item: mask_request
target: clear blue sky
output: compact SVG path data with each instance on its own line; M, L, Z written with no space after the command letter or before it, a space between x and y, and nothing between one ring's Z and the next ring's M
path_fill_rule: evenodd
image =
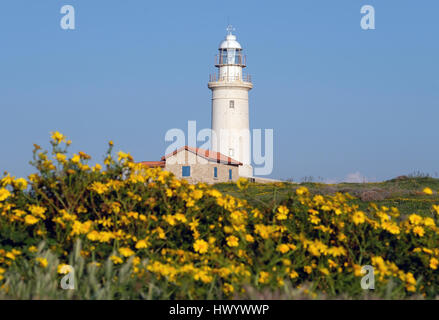
M364 176L371 180L383 180L418 170L431 173L439 172L439 4L438 0L406 1L389 0L211 1L179 1L1 0L0 5L0 168L20 177L33 172L29 164L33 142L48 147L49 131L59 130L73 140L72 151L84 150L101 162L108 140L114 140L116 148L131 153L138 161L159 159L168 145L163 138L169 128L187 128L187 120L197 120L198 129L210 127L211 94L207 87L209 73L214 71L213 58L224 35L228 20L235 26L238 39L245 48L254 85L250 95L250 122L252 128L274 128L274 178L295 179L310 175L330 180L341 180L349 176ZM60 8L67 3L76 8L76 30L66 31L60 28ZM376 9L376 30L365 31L360 28L360 8L368 3Z

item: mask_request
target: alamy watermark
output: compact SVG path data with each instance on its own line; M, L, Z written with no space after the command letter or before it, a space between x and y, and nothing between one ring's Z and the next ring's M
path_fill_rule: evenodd
M361 271L362 274L366 273L367 274L363 276L360 283L363 290L373 290L375 289L375 285L374 268L370 265L364 265L366 266L362 266Z
M363 30L375 30L375 9L373 6L369 5L365 5L360 9L361 14L365 14L361 17L360 25Z
M375 8L371 5L363 5L360 11L363 16L361 17L360 25L363 30L375 30ZM65 15L61 18L60 25L63 30L75 30L75 8L71 5L63 5L61 8L60 13Z
M59 271L62 274L66 274L62 277L60 285L62 289L67 290L74 290L75 288L75 272L73 267L69 265L63 265Z
M165 154L171 154L176 150L184 146L198 147L203 150L213 150L233 159L238 160L244 164L254 164L254 174L262 176L271 174L273 170L273 139L274 134L273 129L254 129L251 131L248 129L221 129L217 132L211 129L205 128L197 132L196 121L188 121L187 138L185 133L182 129L174 128L167 131L165 135L165 142L172 142L167 148ZM185 159L185 154L181 153L166 160L168 164L205 164L209 161L202 157L198 157L194 155ZM264 139L261 137L264 133Z
M65 5L61 7L60 13L65 15L61 18L60 25L63 30L74 30L75 28L75 10L73 6L71 5Z

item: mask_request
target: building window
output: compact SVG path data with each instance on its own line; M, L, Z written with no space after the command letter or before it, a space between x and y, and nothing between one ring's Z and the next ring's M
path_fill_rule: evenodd
M235 106L234 101L235 100L230 100L229 103L229 108L234 109Z
M214 178L218 178L218 168L216 167L214 167Z
M229 180L232 180L232 169L229 169Z
M190 175L190 166L183 166L182 169L182 176L185 177L189 177Z

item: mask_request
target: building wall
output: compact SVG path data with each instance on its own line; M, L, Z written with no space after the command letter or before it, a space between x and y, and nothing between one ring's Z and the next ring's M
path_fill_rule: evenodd
M210 184L222 182L237 181L239 178L239 171L238 166L217 163L209 161L193 153L186 150L183 150L175 155L171 156L166 159L166 163L165 170L172 172L178 179L185 179L190 183L195 183L202 182ZM182 166L190 166L190 177L182 177ZM214 168L218 167L218 178L214 178ZM229 180L229 170L232 169L232 180Z

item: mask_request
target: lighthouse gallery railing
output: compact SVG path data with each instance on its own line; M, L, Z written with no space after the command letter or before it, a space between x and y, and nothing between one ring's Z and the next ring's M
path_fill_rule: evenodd
M251 82L251 75L247 74L244 74L240 76L224 75L219 75L215 73L214 74L210 74L209 81L210 82L217 82L221 81L228 82L240 81L245 82Z

